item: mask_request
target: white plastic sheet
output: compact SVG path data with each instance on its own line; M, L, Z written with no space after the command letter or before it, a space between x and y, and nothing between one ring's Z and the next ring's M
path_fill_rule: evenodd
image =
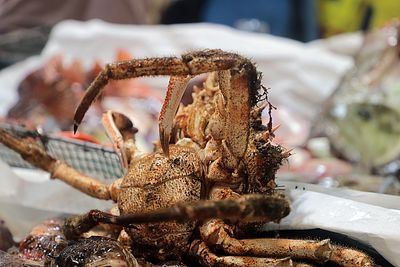
M278 180L279 185L284 186L292 201L291 207L293 211L278 225L270 226L270 229L276 228L281 229L310 229L319 228L347 235L353 238L368 244L374 248L384 257L395 266L400 266L400 232L398 231L400 223L400 197L396 196L354 190L343 188L326 188L322 186L302 183Z

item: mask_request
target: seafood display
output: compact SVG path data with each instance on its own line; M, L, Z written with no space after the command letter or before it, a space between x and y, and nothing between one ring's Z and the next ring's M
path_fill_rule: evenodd
M333 244L329 239L314 240L272 238L254 238L249 234L268 222L278 222L290 213L290 204L287 198L277 187L275 180L276 172L291 153L274 140L277 127L273 127L271 112L273 108L267 97L267 89L261 85L261 75L250 60L239 55L219 50L202 50L175 57L136 59L107 64L88 87L74 114L74 130L76 132L89 108L110 81L147 76L166 75L171 76L159 119L159 139L152 153L141 153L136 144L136 135L140 131L127 116L115 111L108 111L102 116L103 123L126 170L124 176L110 184L81 173L59 160L52 157L40 145L15 136L0 128L0 142L16 151L31 164L50 173L51 177L62 181L84 193L95 198L114 201L118 207L111 212L92 210L85 214L67 218L62 228L62 233L67 240L76 240L77 244L84 247L88 244L101 243L104 248L84 251L97 257L99 251L119 250L109 259L135 266L135 258L151 263L160 264L166 261L193 261L205 266L307 266L331 262L343 266L374 266L372 259L361 251ZM193 89L193 102L185 107L180 103L188 83L193 77L205 73L210 73L203 85ZM110 225L110 229L118 229L117 241L104 241L103 237L91 237L83 239L89 230L104 224ZM59 265L80 254L79 250L68 245L56 258ZM261 114L265 108L269 116L268 122L263 125Z

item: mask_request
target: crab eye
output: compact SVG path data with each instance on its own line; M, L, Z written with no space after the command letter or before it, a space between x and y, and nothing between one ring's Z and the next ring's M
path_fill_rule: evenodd
M180 159L178 158L174 158L173 161L174 166L175 165L179 165L180 163Z
M371 111L365 108L366 107L361 107L357 112L357 113L362 120L367 121L371 120L372 119L372 115Z

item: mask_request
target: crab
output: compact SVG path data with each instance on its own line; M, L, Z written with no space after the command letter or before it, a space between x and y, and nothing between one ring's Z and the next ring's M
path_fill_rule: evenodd
M218 50L205 50L185 54L181 58L173 57L138 59L108 64L92 82L76 110L74 121L74 132L78 129L85 113L109 81L143 76L166 75L171 76L159 119L160 140L153 153L142 154L135 145L135 134L138 130L124 114L108 111L103 116L103 123L126 170L125 176L109 185L80 173L63 162L53 158L35 143L23 141L1 129L0 141L15 150L33 165L49 172L53 178L59 179L84 193L99 199L112 200L118 204L118 208L113 214L93 209L85 214L67 219L64 226L64 234L69 239L77 239L100 223L112 224L124 227L119 236L119 240L130 247L134 256L153 262L191 258L206 266L292 266L304 260L320 263L332 261L340 265L355 266L373 266L372 260L362 252L334 245L328 240L321 241L269 238L247 238L247 233L269 222L278 222L290 213L289 200L276 188L275 173L291 152L273 141L275 128L272 127L271 111L273 107L266 98L267 90L261 84L261 75L250 60L237 54ZM204 73L210 73L202 88L194 88L193 103L185 107L179 103L191 77ZM261 112L268 107L270 119L268 125L262 125Z

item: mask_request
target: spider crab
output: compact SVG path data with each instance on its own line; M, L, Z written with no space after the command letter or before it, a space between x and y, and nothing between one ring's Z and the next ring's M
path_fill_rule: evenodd
M100 94L103 87L111 80L132 78L142 76L167 75L171 76L159 121L160 142L155 152L144 155L140 153L135 145L135 134L137 130L128 118L121 114L110 111L103 116L103 122L127 171L124 177L108 185L78 172L59 160L54 159L35 144L23 142L4 131L0 131L0 141L18 152L32 164L51 173L52 177L62 180L77 189L96 198L115 201L118 205L118 211L112 214L96 210L68 219L63 229L67 238L77 238L99 223L115 224L124 227L119 239L129 244L134 256L157 262L191 256L204 266L293 266L304 260L320 263L332 261L340 265L355 266L373 266L369 257L358 251L333 245L328 239L323 241L264 238L248 239L245 231L272 221L277 222L290 213L289 203L285 196L276 190L275 173L284 159L290 155L290 151L273 142L274 132L271 120L266 127L261 122L261 111L270 105L266 98L266 89L261 86L261 75L251 61L239 55L219 50L206 50L186 54L179 58L175 57L153 58L125 61L108 64L91 84L76 110L74 131L76 131L90 105ZM180 100L190 78L203 73L211 73L202 88L195 89L193 103L185 107L180 106Z

